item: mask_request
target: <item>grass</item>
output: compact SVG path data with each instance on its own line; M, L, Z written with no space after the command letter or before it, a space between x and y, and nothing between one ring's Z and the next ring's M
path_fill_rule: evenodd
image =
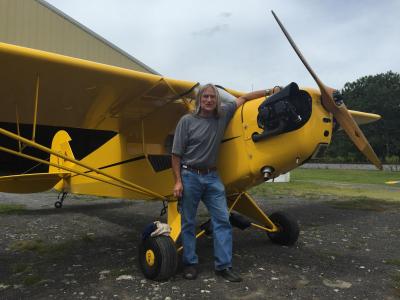
M379 212L384 211L388 209L394 208L398 208L400 205L400 203L398 202L384 200L372 199L365 197L359 198L352 198L343 200L330 200L326 202L330 206L341 209L351 209L371 211Z
M11 266L11 270L13 274L17 274L21 273L30 272L32 271L32 266L27 264L22 263L18 263L16 264Z
M34 274L32 274L26 277L25 277L23 281L24 285L29 286L35 285L41 281L42 281L42 277L40 275Z
M396 266L400 266L400 259L388 259L390 260L385 260L385 264Z
M313 199L325 198L330 195L333 199L341 199L350 200L354 201L347 206L356 208L361 203L364 207L367 203L366 200L372 200L368 204L375 208L380 201L385 201L400 202L400 185L389 185L385 184L386 181L400 178L400 174L394 172L382 171L348 170L306 169L297 169L291 172L291 181L288 183L262 184L250 190L252 194L263 196L273 195L282 196L292 196Z
M14 265L12 265L11 269L13 273L14 276L18 276L24 285L29 286L35 285L41 281L42 281L42 277L35 272L32 265L28 264L18 263Z
M373 184L384 184L384 182L400 177L400 173L392 172L388 171L368 170L353 170L331 169L296 169L293 173L295 177L299 177L299 179L311 181L316 180L330 181L350 183Z
M396 295L400 297L400 275L399 273L395 273L397 274L392 275L393 287L395 291Z
M52 244L48 244L44 242L41 240L20 240L14 242L10 244L10 249L14 251L19 251L23 252L26 251L30 251L35 252L42 255L61 255L66 251L67 251L69 247L69 243Z
M92 234L86 234L82 236L82 241L86 243L93 243L95 240L96 239L94 235Z
M0 204L0 214L16 214L22 212L26 210L26 206L25 205L13 204Z

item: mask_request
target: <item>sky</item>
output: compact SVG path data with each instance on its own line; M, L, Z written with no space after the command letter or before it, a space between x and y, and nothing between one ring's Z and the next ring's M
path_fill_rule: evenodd
M276 13L317 75L326 85L339 89L347 82L354 81L363 76L391 71L400 73L400 0L285 0L205 0L201 1L187 0L46 0L52 5L153 69L165 76L180 79L206 83L210 82L241 91L248 91L268 88L277 85L285 86L293 81L304 87L316 87L315 83L304 67L287 41L271 14L271 9Z

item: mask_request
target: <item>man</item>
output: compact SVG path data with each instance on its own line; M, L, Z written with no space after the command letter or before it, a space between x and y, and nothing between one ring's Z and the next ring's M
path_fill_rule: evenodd
M184 267L183 276L187 279L196 279L198 258L196 254L196 242L195 231L197 210L200 198L204 203L210 213L213 233L215 264L215 273L229 281L234 282L242 281L241 277L232 270L232 232L226 200L224 187L216 171L218 150L226 128L236 109L246 101L266 96L272 94L274 90L264 90L252 92L244 95L229 103L222 105L218 90L213 84L208 84L201 87L197 94L194 113L183 116L178 123L175 133L172 152L172 167L175 179L174 196L181 199L181 216L182 222L181 235L183 246L183 261Z

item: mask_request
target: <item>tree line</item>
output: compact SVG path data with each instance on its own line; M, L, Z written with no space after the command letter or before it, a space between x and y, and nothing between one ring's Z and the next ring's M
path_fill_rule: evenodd
M361 126L362 130L381 161L388 163L400 163L400 74L391 71L371 76L365 76L353 82L346 83L341 91L346 105L348 109L374 113L381 115L382 119L373 123ZM327 162L368 162L357 149L342 130L333 133L332 142L325 155L322 161Z

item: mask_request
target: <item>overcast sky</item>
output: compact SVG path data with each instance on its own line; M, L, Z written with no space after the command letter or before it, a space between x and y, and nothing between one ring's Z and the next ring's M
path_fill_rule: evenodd
M279 85L285 85L293 81L302 86L317 87L291 48L269 11L274 10L283 23L314 70L325 84L340 89L346 82L353 81L365 75L372 75L389 71L400 72L400 0L285 0L225 0L203 1L177 0L46 0L51 4L106 39L165 76L204 83L211 82L235 89L245 91Z

